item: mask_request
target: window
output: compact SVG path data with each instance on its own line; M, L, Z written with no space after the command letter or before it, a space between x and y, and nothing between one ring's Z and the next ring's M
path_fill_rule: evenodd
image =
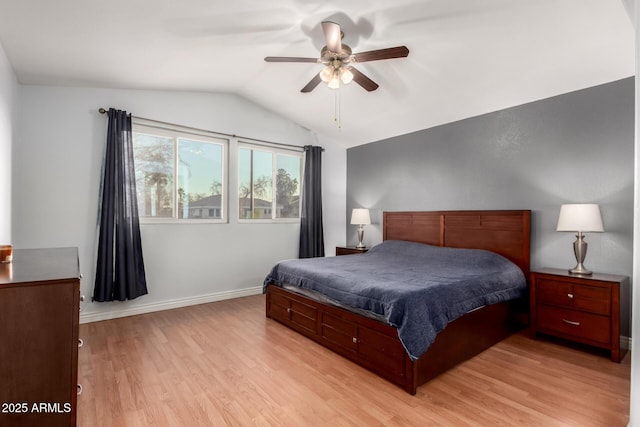
M134 123L133 134L134 157L136 172L136 186L140 218L154 218L220 221L224 220L225 182L225 150L228 144L226 140L175 129L138 125Z
M238 150L238 164L239 182L238 189L239 211L239 219L257 220L264 219L274 220L299 219L300 215L300 196L302 161L302 152L278 149L241 143Z

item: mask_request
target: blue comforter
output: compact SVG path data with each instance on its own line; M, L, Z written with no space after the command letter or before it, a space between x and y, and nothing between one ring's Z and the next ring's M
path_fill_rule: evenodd
M409 356L414 360L420 357L434 341L437 333L444 329L448 323L476 308L524 296L526 292L526 282L523 272L514 264L500 255L485 250L448 248L403 241L385 241L361 255L289 260L281 262L274 266L265 280L264 285L271 283L278 285L287 284L318 292L341 305L368 311L384 317L388 323L398 329L398 335Z

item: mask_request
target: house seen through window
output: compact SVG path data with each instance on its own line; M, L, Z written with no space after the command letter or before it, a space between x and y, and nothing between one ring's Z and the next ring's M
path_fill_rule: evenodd
M203 135L186 133L177 130L134 125L133 139L136 176L136 186L139 214L140 218L166 218L200 220L223 220L225 216L225 151L228 144L226 140Z
M238 185L239 219L244 220L261 220L298 219L300 215L300 201L302 158L302 153L291 150L275 149L268 147L256 146L242 143L238 148L238 167L239 181Z

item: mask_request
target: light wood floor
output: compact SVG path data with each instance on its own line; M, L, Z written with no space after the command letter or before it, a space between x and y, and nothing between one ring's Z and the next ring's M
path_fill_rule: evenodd
M415 397L264 316L264 297L260 295L119 319L80 325L80 335L85 344L79 353L79 381L84 387L78 402L78 426L383 426L608 426L627 426L629 411L630 355L617 365L601 355L577 350L545 340L532 341L524 332L517 334L419 388Z

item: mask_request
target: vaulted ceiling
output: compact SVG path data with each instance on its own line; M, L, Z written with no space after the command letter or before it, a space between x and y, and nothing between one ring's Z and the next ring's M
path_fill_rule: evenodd
M230 1L208 0L0 0L0 40L21 84L222 92L237 94L300 125L349 146L366 143L628 77L634 75L634 42L633 27L624 0L345 0L238 0ZM319 63L265 63L264 56L319 57L325 39L320 24L325 19L341 24L345 42L356 52L403 45L411 50L407 58L361 63L356 67L381 86L371 93L352 82L336 92L322 84L309 94L299 90L323 68ZM339 106L341 127L333 120Z

